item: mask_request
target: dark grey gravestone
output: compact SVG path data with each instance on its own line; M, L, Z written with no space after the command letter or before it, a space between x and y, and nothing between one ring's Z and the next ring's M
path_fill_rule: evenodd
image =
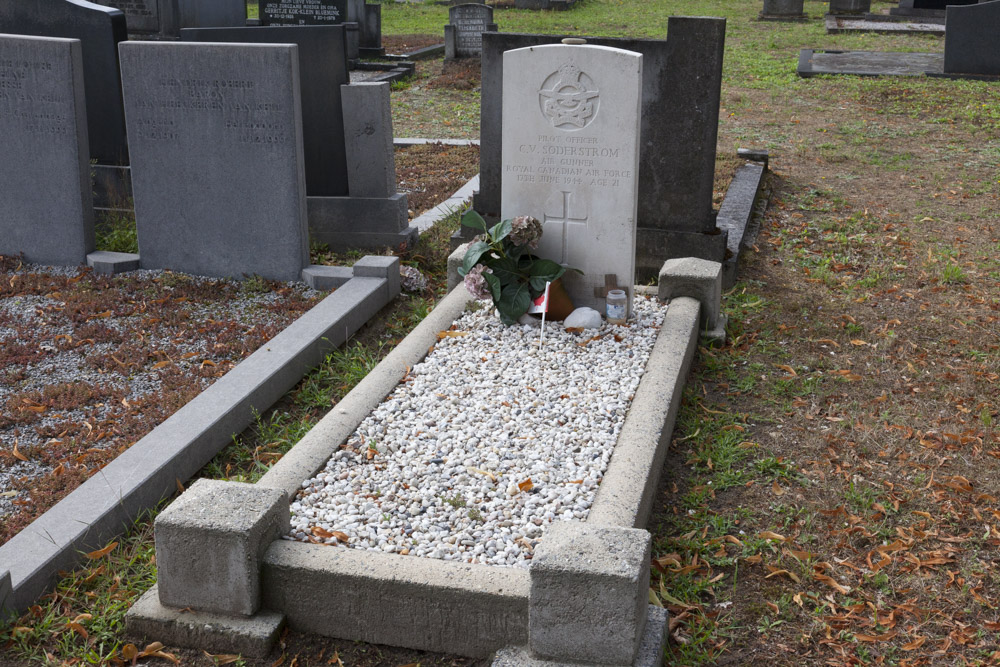
M804 9L804 0L764 0L763 9L758 18L764 20L792 20L805 18Z
M127 38L125 15L119 10L80 0L0 0L0 33L6 33L80 39L82 48L87 107L88 131L91 157L99 163L117 165L128 164L128 156L118 60L117 44Z
M635 51L643 54L643 76L637 243L637 276L655 275L667 258L690 256L721 261L726 249L726 236L717 229L712 204L725 31L726 21L720 18L669 17L667 40L646 40L586 37L587 43ZM491 218L499 217L502 170L501 159L503 51L561 41L565 36L490 32L483 35L481 110L480 189L475 198L475 210Z
M922 17L944 17L948 6L971 5L977 4L980 0L900 0L898 7L891 8L889 11L891 15L899 16Z
M80 265L94 248L94 230L89 168L81 43L77 40L0 34L0 135L3 139L3 157L0 164L0 254L15 255L22 253L27 261L57 265Z
M865 14L871 10L871 0L829 0L829 13L836 15L854 15Z
M363 16L359 18L360 28L360 47L362 54L367 55L373 51L378 52L378 56L384 54L381 37L381 4L365 4Z
M179 16L179 28L240 27L246 25L246 0L177 0Z
M341 85L350 83L345 54L343 25L332 26L291 26L185 29L181 31L181 40L190 42L293 43L299 46L299 67L301 74L302 123L305 147L307 190L309 196L342 196L348 194L348 187L341 92Z
M952 73L1000 76L1000 0L995 0L971 6L953 6L948 8L946 15L946 24L944 58L944 73Z
M797 71L800 77L806 78L820 74L838 74L862 76L921 76L928 72L942 72L944 58L943 54L896 52L829 51L809 49L801 49Z
M125 106L132 152L132 177L141 267L170 269L199 275L240 277L249 273L276 280L298 280L308 258L305 184L297 45L205 44L170 42L125 42L120 45Z
M347 21L348 0L259 0L259 16L261 25L325 25L338 24Z
M148 34L161 33L165 20L169 25L175 20L177 0L101 0L98 4L106 5L121 10L125 15L129 33Z
M483 4L469 3L452 6L449 10L449 24L445 26L445 59L451 59L467 57L479 57L482 52L482 34L487 31L496 32L498 28L493 21L493 8Z

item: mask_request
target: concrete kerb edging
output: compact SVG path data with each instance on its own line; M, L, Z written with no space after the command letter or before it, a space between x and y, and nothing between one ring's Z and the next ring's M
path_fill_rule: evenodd
M290 628L329 636L483 657L505 646L529 645L531 570L500 568L277 540L266 550L260 574L264 608L284 617ZM682 296L671 303L653 351L655 359L640 386L630 412L635 412L616 448L606 480L610 489L598 498L595 519L579 526L583 530L628 530L644 522L651 506L651 492L661 467L686 373L697 342L699 302ZM314 475L364 418L396 387L408 368L425 357L440 331L447 329L471 299L464 289L456 289L316 426L257 483L262 486L281 490L291 498L305 479ZM170 610L144 599L146 607L129 613L139 616L133 626L145 623L150 636L176 645L194 641L189 629L167 620L157 623L153 617L167 618ZM642 635L644 644L662 645L664 624L655 624ZM638 494L615 491L628 483L624 477L650 479ZM660 650L639 650L636 664L656 665ZM633 603L645 605L647 581L635 581ZM662 420L651 428L640 423L648 419ZM659 637L649 638L649 631L658 627ZM202 614L189 614L188 626Z
M360 273L369 272L369 277L356 277L322 301L123 453L0 548L0 572L9 571L11 582L7 607L18 612L27 608L57 579L59 571L71 569L83 559L82 553L101 547L133 523L136 518L176 491L178 482L187 480L252 422L255 410L263 412L298 382L307 371L322 361L327 351L341 344L398 294L398 258L364 258L358 262ZM383 277L370 277L371 273L381 271Z

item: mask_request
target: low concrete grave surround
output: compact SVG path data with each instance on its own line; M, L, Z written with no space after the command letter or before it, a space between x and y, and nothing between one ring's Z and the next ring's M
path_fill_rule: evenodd
M825 15L824 20L827 34L858 32L869 32L889 34L932 34L940 36L944 35L944 19L938 22L934 19L909 20L878 14L867 14L863 16L841 15Z
M647 615L650 568L651 536L647 531L633 528L602 527L578 522L553 522L535 552L530 568L529 646L532 654L540 657L589 663L627 665L633 663L639 648Z
M305 183L297 45L215 44L168 42L125 42L120 45L125 100L132 155L132 176L139 252L143 268L176 270L201 275L239 278L253 273L274 280L297 280L308 259Z
M341 24L321 26L287 26L185 29L180 32L180 40L195 42L278 44L285 43L298 45L299 71L309 75L301 77L302 127L303 137L307 196L344 196L348 194L348 186L341 87L350 81L345 53L344 28Z
M577 608L594 611L611 602L603 597L603 587L578 582L615 581L615 616L631 625L603 623L606 634L579 637L571 649L576 658L604 660L611 641L616 648L615 661L633 653L636 665L660 665L666 626L665 610L647 608L649 536L642 528L648 519L686 378L697 344L700 302L687 296L672 300L587 521L548 528L556 539L542 541L538 576L529 569L495 567L276 539L265 553L261 573L264 612L282 616L292 629L341 638L482 657L506 646L495 664L564 664L571 658L555 647L559 663L550 663L530 650L532 613L542 632L538 637L561 641L555 628L546 636L545 622L563 623L546 614L566 614L557 599L569 595ZM257 483L261 487L280 490L291 498L391 391L465 309L470 299L463 289L453 290L413 331ZM192 637L191 628L215 618L194 609L180 618L148 594L126 616L130 628L144 627L144 635L168 643L213 648L203 637ZM676 278L665 272L663 282L668 284ZM226 619L237 632L238 618ZM600 625L603 619L592 614L593 622ZM610 547L606 536L618 536Z
M2 201L0 208L0 254L15 255L23 253L26 261L56 265L81 265L96 245L90 182L82 51L80 40L0 34L0 132L4 148L0 166Z
M162 604L179 608L191 608L224 614L252 616L259 610L261 597L259 571L264 553L269 545L290 529L288 502L284 492L250 484L204 479L200 479L154 519L154 529L159 583L158 594Z
M497 25L493 21L493 8L481 3L467 3L452 6L449 10L449 24L445 25L444 31L445 39L445 59L452 59L468 57L479 57L482 52L482 34L488 31L497 32Z
M364 257L353 266L354 277L201 393L39 518L0 547L0 572L9 571L12 579L12 609L25 611L43 592L58 580L58 571L72 569L86 553L104 546L143 513L175 493L178 485L191 477L253 422L255 415L268 409L314 367L400 293L399 263L396 257ZM215 614L192 627L186 624L192 614L164 612L163 618L171 619L191 637L213 637L223 651L233 650L230 641L242 637L250 647L267 645L275 638L281 616L261 612L234 628L218 623ZM160 606L154 589L152 602L144 597L146 608Z
M541 10L545 10L560 11L570 9L578 0L516 0L514 5L516 9Z
M723 317L721 310L722 266L718 263L696 258L675 258L665 262L662 268L658 285L658 298L663 301L668 301L681 296L691 297L703 304L699 321L702 328L708 330L717 329Z
M1000 0L993 0L974 5L949 7L946 16L946 27L943 70L945 74L964 74L1000 76Z
M797 70L799 76L805 78L821 74L840 74L860 76L921 76L930 71L943 72L944 54L897 52L829 51L814 49L801 49Z
M801 20L806 18L804 11L804 0L764 0L763 9L758 18L764 20Z
M80 39L82 48L90 156L101 164L128 165L128 155L117 45L127 38L125 15L119 10L80 0L0 0L0 33Z
M505 219L530 214L543 223L543 236L535 254L584 272L567 272L561 279L575 306L588 306L604 313L605 278L610 275L631 299L635 270L640 108L642 80L642 54L601 46L558 44L513 50L504 53L503 148L504 175L500 216Z
M934 17L943 18L946 14L946 9L950 6L974 5L982 0L900 0L899 5L889 10L890 15L919 18Z
M641 116L637 251L637 271L640 282L656 275L665 258L695 256L722 262L726 251L726 237L716 226L713 208L714 180L726 19L671 16L668 21L668 39L650 40L586 37L587 44L614 47L643 54L642 112ZM501 156L503 121L503 53L509 50L556 43L569 36L508 33L484 33L483 38L481 112L480 189L475 198L475 209L487 219L498 219L504 169Z
M107 251L97 251L87 254L87 265L93 268L95 274L104 275L113 275L130 271L136 270L140 268L140 258L138 254Z
M766 206L766 200L759 199L764 176L767 171L768 155L766 151L758 152L744 150L737 153L742 157L746 157L749 161L739 167L728 188L718 213L717 224L727 233L728 247L727 257L722 265L722 289L730 289L736 283L738 264L742 251L756 235L757 226L751 228L755 217L758 213L759 200Z
M342 97L349 197L308 197L309 232L312 241L327 244L334 252L353 248L370 248L408 246L414 244L420 232L409 224L406 194L397 193L396 184L389 83L357 83L341 87Z

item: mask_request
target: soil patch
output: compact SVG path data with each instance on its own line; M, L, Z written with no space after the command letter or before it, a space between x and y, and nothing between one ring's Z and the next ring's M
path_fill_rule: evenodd
M382 35L382 45L386 52L390 54L401 54L408 53L423 48L444 43L443 35L413 34L404 34L402 35Z
M468 146L451 146L439 144L425 144L396 149L396 171L399 191L407 194L409 208L415 217L446 200L468 181L479 172L479 147L474 145Z

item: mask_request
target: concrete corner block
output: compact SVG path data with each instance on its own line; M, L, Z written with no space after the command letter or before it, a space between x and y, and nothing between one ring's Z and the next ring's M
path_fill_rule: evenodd
M349 267L317 265L311 265L302 270L302 280L313 289L320 291L327 291L332 290L344 284L353 277L353 270Z
M458 273L458 269L462 266L464 257L470 244L468 243L463 243L456 248L449 256L447 262L447 288L449 292L464 281L463 277Z
M401 289L400 266L399 258L394 256L382 256L368 255L357 261L353 267L353 276L358 277L367 277L382 278L387 279L388 295L390 301L400 294Z
M200 479L156 517L154 531L158 573L159 600L164 606L233 615L252 616L259 610L261 597L260 574L261 562L266 548L290 528L290 512L287 497L282 491L250 484Z
M637 655L647 620L651 535L643 529L593 526L578 522L556 522L550 525L536 550L530 566L529 627L529 647L532 655L545 659L614 665L631 665Z
M702 329L712 330L717 328L721 311L722 263L691 257L666 260L659 273L658 290L658 297L662 302L678 297L690 297L699 301L701 305L700 325Z
M240 617L176 609L162 605L158 596L158 587L154 586L134 603L125 616L126 635L145 641L159 641L168 645L202 649L215 653L236 653L250 657L264 657L269 653L285 623L285 615L272 611L262 610L250 617Z
M94 273L104 275L113 275L130 271L138 270L140 267L140 258L139 254L107 251L97 251L87 254L87 265L94 269Z

